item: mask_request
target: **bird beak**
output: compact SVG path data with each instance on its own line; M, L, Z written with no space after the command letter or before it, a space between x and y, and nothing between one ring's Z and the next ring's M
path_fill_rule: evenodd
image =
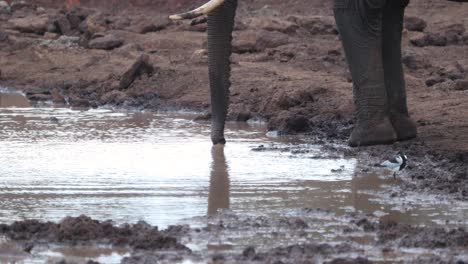
M192 19L200 16L209 14L211 12L223 4L225 0L210 0L210 1L200 7L188 12L169 16L169 19L173 20Z

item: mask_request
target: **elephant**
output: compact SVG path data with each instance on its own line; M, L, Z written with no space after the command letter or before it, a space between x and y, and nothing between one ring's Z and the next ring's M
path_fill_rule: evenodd
M402 63L402 53L401 46L404 11L410 0L334 0L334 13L335 19L353 81L353 96L357 111L357 121L347 143L352 147L382 144L391 144L395 142L411 139L417 137L417 125L409 116L406 95L406 88ZM228 110L230 81L230 58L232 51L232 35L237 5L237 0L211 0L206 4L190 12L171 16L170 19L190 19L206 14L207 18L209 70L212 115L211 138L213 144L225 144L224 127Z

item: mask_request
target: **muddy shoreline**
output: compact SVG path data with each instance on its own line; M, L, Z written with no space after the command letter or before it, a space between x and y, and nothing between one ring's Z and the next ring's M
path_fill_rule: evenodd
M294 5L272 0L240 2L234 37L233 72L229 121L243 122L254 119L266 120L269 129L280 133L305 135L310 141L340 155L357 157L366 163L361 170L403 149L411 162L390 196L403 198L412 193L425 193L445 199L468 201L468 40L466 15L468 4L433 0L413 0L407 10L404 35L404 60L410 112L418 124L419 135L417 139L388 146L353 148L343 147L354 123L351 82L331 11L331 1L296 1ZM203 122L209 119L209 108L205 24L192 26L184 22L169 22L166 17L172 12L197 5L191 1L178 0L151 7L119 5L112 9L96 5L72 6L51 5L48 1L27 2L15 1L7 5L0 3L0 86L22 91L33 104L50 103L65 106L92 108L105 106L118 108L153 111L185 109L202 113L197 120ZM193 254L180 240L192 233L212 232L181 227L160 231L143 223L118 228L107 222L97 222L83 216L61 220L61 224L30 221L0 226L0 232L11 239L20 240L23 250L33 250L35 243L86 243L122 244L134 252L122 263L139 263L191 259L218 263L227 262L306 263L311 259L333 263L369 263L362 249L346 243L302 244L265 250L247 247L235 253L207 255ZM447 249L445 257L422 255L410 261L414 263L456 263L458 257L467 257L467 231L460 229L446 230L430 227L410 227L399 224L379 223L374 219L349 216L351 229L362 230L378 238L369 246L390 254L402 247L435 248ZM181 249L175 253L149 253L148 249ZM299 222L289 229L297 231ZM343 253L345 259L334 257ZM124 239L117 234L130 235Z
M389 221L378 221L375 217L355 213L338 216L325 210L304 208L297 216L285 216L275 219L270 219L259 216L246 217L227 212L207 220L209 224L202 228L191 228L187 226L172 226L162 231L143 222L131 225L116 226L110 221L100 222L83 215L78 217L67 217L58 223L44 222L33 220L16 222L10 225L0 225L0 234L15 242L26 254L37 254L35 248L45 244L59 244L74 247L82 245L110 245L127 247L129 254L121 259L121 263L169 263L186 261L222 263L298 263L350 263L392 263L404 259L404 263L464 263L468 253L468 233L464 228L417 227ZM208 251L191 250L180 241L206 240L206 238L223 236L227 237L239 234L257 233L261 230L268 230L265 236L280 239L284 236L289 236L293 239L309 238L309 242L293 243L287 246L274 247L266 250L256 245L232 249L227 241L216 246L212 244ZM318 242L314 237L314 222L322 217L333 217L346 225L338 227L335 231L341 238L341 242ZM363 239L368 241L363 245L355 242ZM60 263L75 263L62 259ZM89 259L88 263L99 263ZM411 248L418 250L411 253Z

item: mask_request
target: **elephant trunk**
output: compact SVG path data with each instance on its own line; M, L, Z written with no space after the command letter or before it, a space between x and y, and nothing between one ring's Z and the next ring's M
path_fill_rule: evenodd
M228 108L229 98L230 78L231 66L230 58L232 51L232 34L237 4L237 0L227 0L215 10L208 14L208 39L209 73L211 96L212 119L211 136L213 144L225 144L224 131L224 127Z

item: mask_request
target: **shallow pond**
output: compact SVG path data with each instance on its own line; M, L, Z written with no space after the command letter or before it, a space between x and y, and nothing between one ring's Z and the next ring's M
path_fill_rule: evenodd
M321 147L296 138L268 137L263 124L228 124L227 132L228 144L224 147L212 147L209 137L209 124L192 122L193 114L171 113L117 112L108 109L86 110L46 107L30 107L20 94L0 94L0 224L29 218L57 221L66 216L85 214L99 220L111 219L118 223L144 221L163 228L175 224L206 225L203 216L215 214L219 208L227 208L238 214L258 214L274 216L295 208L323 208L338 213L357 211L412 224L444 224L449 220L458 224L466 225L468 209L465 204L455 205L425 196L417 196L389 199L389 189L395 181L388 172L363 173L360 168L370 165L363 161L323 151Z

